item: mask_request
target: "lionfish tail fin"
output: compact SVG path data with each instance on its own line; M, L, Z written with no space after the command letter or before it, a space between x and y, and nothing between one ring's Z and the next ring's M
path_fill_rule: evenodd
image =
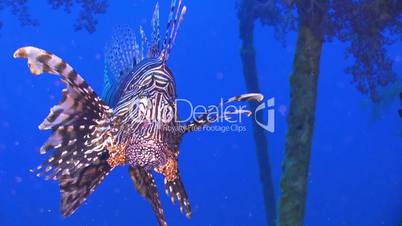
M61 203L61 212L63 216L69 216L73 214L96 188L110 172L111 168L108 164L102 163L94 164L72 174L66 174L61 176L59 180L60 185Z
M46 176L46 179L60 180L64 180L69 177L76 179L78 174L82 177L83 172L94 165L103 164L107 164L107 160L109 156L108 148L112 142L113 137L112 120L112 110L96 95L94 91L70 65L66 63L60 58L46 51L33 47L26 47L18 49L13 56L19 58L27 58L29 67L32 73L37 75L46 72L60 76L61 80L68 86L63 91L63 96L61 101L51 109L49 114L39 127L42 130L51 130L51 134L40 150L41 154L46 154L50 149L54 150L49 158L36 168L37 176ZM82 180L77 180L77 183L82 183Z
M183 0L179 0L178 4L176 4L176 0L172 0L171 2L171 6L170 10L169 17L166 29L164 41L160 56L161 60L166 63L169 58L172 49L175 43L176 38L180 27L184 19L184 15L186 14L187 8L184 4L183 6Z
M149 201L156 216L159 226L167 226L166 220L164 214L164 213L159 197L155 181L153 175L148 171L140 167L130 167L129 172L131 179L138 193Z
M194 131L217 120L219 118L230 119L232 115L246 114L247 116L251 116L252 112L248 110L242 109L237 109L230 111L223 112L223 114L219 114L214 110L212 110L216 108L210 108L212 109L201 115L193 121L189 122L184 126L183 133ZM262 94L258 93L248 93L244 94L230 98L221 102L214 106L218 108L216 109L221 109L225 105L229 103L235 102L248 101L254 101L261 102L264 98Z

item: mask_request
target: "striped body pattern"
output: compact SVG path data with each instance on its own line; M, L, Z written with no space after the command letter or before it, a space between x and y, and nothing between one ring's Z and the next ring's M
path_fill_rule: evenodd
M126 152L127 162L132 165L138 165L150 169L166 164L167 160L176 158L179 143L180 131L172 130L170 133L163 128L179 128L180 126L175 120L175 101L176 97L175 84L173 77L169 69L158 59L149 59L141 62L136 69L132 71L116 106L114 113L119 124L128 127L118 131L116 138L118 143L123 143L128 145Z
M163 211L153 173L160 173L164 176L165 190L173 203L178 202L182 213L191 218L191 210L189 200L179 173L178 163L179 147L183 135L206 125L221 117L228 117L232 114L252 114L245 110L237 110L220 115L207 111L195 120L183 125L177 121L176 90L175 79L167 63L186 10L182 0L172 0L164 39L161 41L159 18L159 4L156 5L151 21L152 31L150 40L141 27L139 34L142 41L138 42L134 31L126 25L115 29L111 42L105 47L105 65L104 88L102 96L98 96L95 92L72 67L56 55L35 47L22 47L14 53L14 58L26 58L31 72L35 75L46 73L57 75L66 84L61 101L51 109L49 114L38 128L42 130L51 130L51 134L40 150L41 155L51 153L45 161L34 170L38 176L59 181L61 194L61 212L65 217L74 213L110 172L116 167L128 165L130 176L138 193L150 202L160 226L167 225ZM261 94L252 93L233 97L217 105L218 106L237 101L259 101L263 98Z

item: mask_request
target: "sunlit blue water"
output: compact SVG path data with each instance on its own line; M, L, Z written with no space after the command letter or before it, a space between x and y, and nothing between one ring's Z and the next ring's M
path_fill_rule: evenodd
M135 192L125 167L114 170L111 174L82 207L71 217L63 219L59 213L59 190L57 182L47 182L28 171L41 163L45 158L39 155L38 150L49 134L36 129L52 106L59 101L63 86L55 76L45 75L36 78L30 74L25 61L12 59L13 52L21 46L32 45L54 52L72 65L97 92L101 93L103 82L103 52L105 43L109 40L113 27L122 24L128 24L136 27L142 24L147 30L155 1L117 1L110 4L107 14L99 17L99 24L94 34L73 31L74 16L53 10L45 3L30 4L32 14L37 16L41 24L34 28L22 28L16 19L5 11L1 18L5 24L0 32L0 64L1 68L0 85L0 226L110 226L157 225L148 203ZM357 92L349 75L342 70L352 61L344 59L345 44L335 42L324 46L321 64L315 130L309 179L309 188L305 221L305 226L375 226L379 225L398 226L402 212L402 122L397 113L400 103L394 102L373 121L372 106L367 97ZM189 221L180 213L177 206L173 206L159 187L169 225L230 226L266 225L253 136L250 121L246 121L247 131L240 133L199 132L186 136L181 146L180 169L193 209L193 218ZM196 104L215 104L221 97L226 98L246 92L239 52L241 44L238 31L238 22L234 1L186 1L188 11L169 62L176 79L178 96L192 100ZM295 45L295 34L288 34L286 48L275 40L272 29L256 25L256 43L259 78L263 93L267 97L276 97L276 130L274 134L267 134L276 194L279 198L279 184L287 124L286 113L289 103L289 88L288 77L291 72ZM402 44L398 43L389 48L398 75L402 74L401 54ZM161 4L161 22L165 24L169 3L164 0ZM163 184L162 178L158 177L159 186Z

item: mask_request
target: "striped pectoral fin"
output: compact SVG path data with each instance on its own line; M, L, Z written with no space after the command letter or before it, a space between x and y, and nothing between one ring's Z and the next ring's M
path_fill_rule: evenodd
M40 126L40 129L52 129L55 127L60 126L77 125L77 121L80 121L82 126L94 124L95 119L104 119L111 114L112 110L96 95L94 91L71 66L58 57L44 50L33 47L24 47L17 50L14 54L14 58L26 58L30 69L32 73L38 75L44 72L59 75L63 82L67 83L67 88L63 90L63 97L59 104L55 106L51 109L50 113Z
M94 92L74 69L57 56L43 50L33 47L25 47L19 49L15 52L14 57L18 57L27 58L29 67L32 73L37 75L46 72L60 76L62 81L67 84L67 88L63 90L63 96L61 101L55 106L51 110L49 114L39 127L42 130L52 129L52 133L46 142L41 148L41 153L46 154L48 150L53 149L52 155L37 168L38 176L44 176L48 179L58 180L60 184L61 198L61 211L64 216L69 216L80 206L95 189L112 168L107 161L109 157L109 149L113 136L112 121L111 117L112 111Z
M173 204L177 201L178 201L180 207L180 211L184 214L185 214L187 218L191 218L192 212L191 213L191 208L188 196L185 190L184 186L180 177L178 173L174 179L170 180L169 180L165 178L165 188L166 194L170 197Z
M79 95L87 99L93 98L94 99L97 97L93 90L73 68L59 57L51 53L41 49L34 47L22 47L14 52L14 58L26 58L28 61L28 65L30 70L33 74L37 75L41 74L45 72L52 74L59 75L64 82L71 88L70 92L76 97Z
M223 114L219 114L214 110L217 108L220 109L220 108L229 103L235 102L248 101L254 101L261 102L263 99L263 95L259 93L249 93L237 96L236 96L223 101L215 106L216 108L211 108L212 110L208 111L201 115L193 121L190 122L185 125L183 131L184 133L194 131L217 120L219 118L231 118L232 115L246 114L247 116L251 116L252 112L248 110L243 109L239 109L223 112L221 113Z
M149 201L156 216L159 226L167 226L166 220L164 214L164 213L159 197L155 181L153 175L148 171L140 167L129 167L129 173L131 178L138 193L144 197Z
M63 91L63 96L61 101L51 109L49 114L39 127L42 130L52 129L52 132L46 143L41 148L41 153L44 154L50 149L54 150L51 157L38 167L38 175L45 175L50 179L59 179L61 175L69 174L74 175L85 168L94 164L109 154L107 149L113 139L112 118L112 110L97 96L93 90L72 67L57 56L38 48L32 47L24 47L19 49L15 52L14 57L19 58L26 58L32 73L39 74L46 72L58 75L67 86Z
M104 162L103 163L95 164L86 167L72 174L65 173L59 178L61 197L61 212L63 216L69 216L74 213L103 180L109 173L112 168L108 164Z

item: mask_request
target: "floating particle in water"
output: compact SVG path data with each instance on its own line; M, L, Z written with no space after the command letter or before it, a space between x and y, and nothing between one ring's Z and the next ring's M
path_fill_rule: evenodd
M7 121L3 121L1 124L1 126L5 129L11 128L10 127L10 123Z
M15 182L18 183L22 183L23 181L22 177L16 176L15 178Z
M96 61L97 60L100 60L102 57L103 56L99 53L98 52L95 56Z
M33 190L41 190L42 188L42 184L40 183L34 183L33 188Z
M286 116L287 110L287 106L283 104L279 106L278 109L279 113L283 116Z
M353 136L345 136L343 141L344 141L345 144L353 144L355 139L354 138Z
M114 193L118 194L122 191L118 188L115 188L114 191Z
M344 89L346 86L344 82L343 81L339 81L336 83L338 88Z
M56 80L54 83L55 87L58 87L63 84L62 83L60 80Z
M143 24L147 24L148 23L148 19L144 17L144 18L141 19L141 23Z
M395 55L394 62L396 63L400 63L402 60L402 56L401 55L397 55L396 57Z
M233 143L232 145L232 149L237 150L241 149L240 148L240 147L237 143Z
M216 75L216 79L219 80L223 80L224 78L224 73L222 72L217 72Z

